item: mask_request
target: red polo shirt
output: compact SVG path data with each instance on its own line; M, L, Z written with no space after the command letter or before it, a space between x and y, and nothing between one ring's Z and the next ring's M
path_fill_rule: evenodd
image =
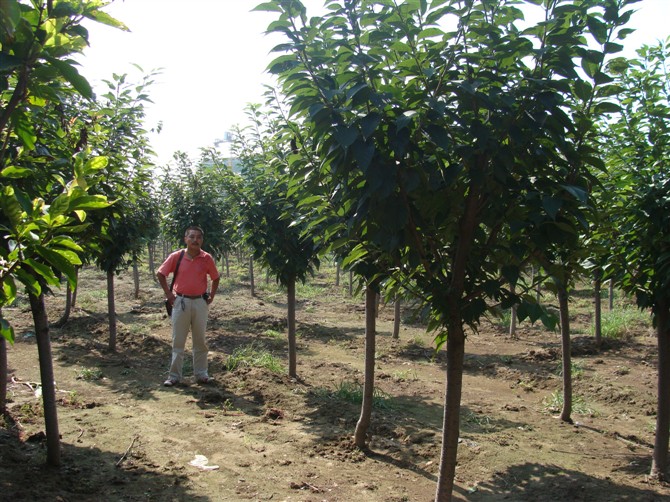
M207 275L212 280L219 279L219 274L212 256L208 252L202 251L192 260L186 251L181 261L173 287L173 291L184 295L193 296L201 295L207 291ZM167 277L170 274L174 272L181 250L171 253L163 264L159 267L158 272Z

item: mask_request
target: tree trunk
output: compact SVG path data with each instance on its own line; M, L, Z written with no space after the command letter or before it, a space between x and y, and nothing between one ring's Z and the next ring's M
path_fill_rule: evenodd
M150 241L147 245L149 269L151 277L156 278L155 271L155 256L154 258L155 250L155 243Z
M393 339L399 339L400 323L401 303L399 297L396 297L394 303L394 320L392 336Z
M336 264L336 271L335 286L339 288L340 282L341 266L339 261L337 261Z
M601 297L602 283L602 271L599 267L594 274L594 334L597 348L600 348L602 343L602 301Z
M116 336L117 332L116 327L115 301L114 290L114 273L111 271L107 271L107 285L108 307L109 329L109 343L108 347L110 351L116 351Z
M668 463L668 450L670 435L670 306L664 301L660 301L658 305L658 315L656 320L657 330L658 357L657 406L656 431L651 470L651 476L656 479L665 480L667 475Z
M251 297L255 296L255 286L254 271L253 258L252 255L249 259L249 271L250 279Z
M443 439L440 458L440 464L437 485L436 502L447 502L451 500L454 485L455 471L457 463L457 452L460 427L460 414L464 360L465 338L460 318L457 316L449 321L447 344L447 368L445 402L443 418Z
M297 360L296 337L296 298L295 291L296 289L295 278L290 278L287 288L288 330L288 359L289 363L288 374L290 378L297 378Z
M60 439L56 404L54 374L48 322L43 293L38 296L29 294L38 350L39 363L41 379L47 448L47 465L55 467L60 466Z
M563 384L563 405L560 417L561 420L568 423L572 423L571 415L572 407L572 389L571 366L571 347L569 318L568 293L565 286L557 281L557 286L560 315L560 324L562 347L562 362Z
M229 278L230 278L230 269L229 258L229 254L230 253L226 252L224 254L225 267L226 273L226 277Z
M73 292L72 290L72 294L70 311L76 307L77 294L79 287L79 283L78 279L81 267L82 266L77 266L75 269L75 282L77 286Z
M517 318L517 304L514 304L510 310L510 318L509 335L512 339L516 338ZM512 283L511 288L512 295L516 293L516 285Z
M608 308L611 313L613 311L614 295L614 289L613 280L611 279L609 280L608 291Z
M139 272L138 261L135 255L132 262L132 272L134 284L134 298L139 300L140 292L140 277Z
M7 345L4 336L0 335L0 416L4 416L6 411L7 383L8 374L7 355ZM0 313L0 319L2 318L1 311Z
M67 283L65 299L65 305L63 313L61 317L54 325L56 327L60 327L64 326L67 322L72 309L72 303L73 293L69 281Z
M363 397L360 416L355 430L354 439L356 446L362 449L366 447L366 439L371 420L371 416L374 393L375 340L376 326L376 306L378 294L368 285L365 295L365 369L364 378Z

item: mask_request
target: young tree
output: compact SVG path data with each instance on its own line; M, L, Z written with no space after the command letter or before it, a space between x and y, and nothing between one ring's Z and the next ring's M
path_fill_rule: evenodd
M668 448L670 433L670 173L670 128L667 121L670 116L670 88L667 65L670 60L670 38L653 47L645 46L638 51L638 58L630 61L617 60L612 63L612 70L617 72L617 83L624 89L620 96L621 111L616 121L608 123L605 145L609 171L604 183L617 197L609 208L609 214L615 223L612 238L612 254L606 277L614 277L624 291L635 295L638 306L642 309L651 309L658 342L658 370L656 432L651 473L654 478L666 479L668 472Z
M269 66L290 98L293 122L304 124L310 133L320 165L294 158L290 171L318 194L324 184L338 191L340 200L357 209L346 223L374 245L363 249L380 249L388 263L403 266L432 311L431 328L440 330L438 339L447 346L447 375L442 449L436 500L450 500L453 488L458 440L466 325L476 329L479 319L492 305L507 308L520 301L506 286L516 281L531 254L556 243L546 235L553 231L580 235L574 226L582 212L582 195L588 196L588 148L576 148L572 142L578 127L590 128L590 121L565 112L574 95L591 91L608 80L592 65L603 53L589 48L588 40L607 37L609 29L624 24L632 13L619 11L632 1L474 1L394 2L345 0L329 2L330 12L322 18L309 18L300 1L274 0L256 8L279 13L268 30L286 35L287 41L275 49L282 54ZM536 10L543 21L520 29L524 14L517 5ZM621 47L611 42L606 51L615 53ZM562 175L571 169L571 178Z
M153 167L147 132L144 128L145 105L149 100L148 91L153 82L154 73L148 73L138 85L127 80L127 75L113 75L111 80L106 81L108 92L101 96L100 103L91 110L91 121L88 141L92 150L109 159L108 165L100 174L96 190L115 202L107 210L96 213L94 226L89 234L97 266L107 274L109 337L109 350L116 351L116 322L114 288L114 276L127 268L138 256L152 237L156 235L158 224L158 210L155 203L150 197L151 180Z
M240 227L243 241L253 250L253 258L267 267L287 292L288 348L288 375L297 379L296 315L296 281L305 281L319 265L318 248L313 237L304 231L306 224L298 207L298 200L288 185L287 157L292 153L290 137L286 137L276 115L262 110L260 106L250 105L247 115L252 123L247 130L238 130L233 148L242 165L242 188L239 194Z
M61 105L69 93L76 92L87 98L93 97L90 85L79 74L69 56L81 51L87 44L87 32L80 22L85 17L118 27L123 26L100 10L105 4L100 2L33 1L29 3L8 0L0 2L0 154L0 308L14 301L19 283L25 288L30 298L38 345L47 443L47 463L56 467L60 462L60 448L48 324L43 299L45 289L60 286L60 276L64 275L72 288L76 285L75 267L80 264L82 249L73 238L85 228L86 211L107 207L106 198L87 194L93 176L108 163L105 158L96 158L79 145L70 142L73 136L68 126L71 116L63 115ZM3 319L0 328L5 339L14 339L11 327ZM0 378L6 379L5 367Z

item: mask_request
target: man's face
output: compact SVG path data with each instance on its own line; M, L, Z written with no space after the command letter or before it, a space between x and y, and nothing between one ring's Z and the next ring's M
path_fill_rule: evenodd
M193 249L198 249L202 246L203 238L202 233L196 230L189 230L186 235L184 239L186 244L188 248Z

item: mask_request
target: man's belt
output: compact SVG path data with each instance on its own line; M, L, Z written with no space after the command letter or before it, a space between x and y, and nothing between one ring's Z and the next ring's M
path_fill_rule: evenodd
M191 296L193 295L185 295L180 293L176 293L176 296L185 298L190 299L206 298L205 297L206 293L199 295Z

